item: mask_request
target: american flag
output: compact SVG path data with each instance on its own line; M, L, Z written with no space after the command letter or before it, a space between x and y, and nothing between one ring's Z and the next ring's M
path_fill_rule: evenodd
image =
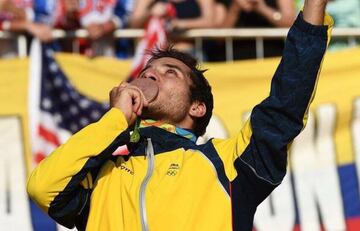
M30 57L29 96L29 114L32 151L34 155L34 163L37 164L48 155L57 147L66 141L70 136L89 124L98 120L109 108L108 104L97 102L78 92L61 69L54 57L54 52L51 45L41 44L35 40L32 45ZM139 44L135 55L133 67L129 80L136 78L150 57L145 52L167 44L165 26L166 20L155 17L151 17L147 25L145 35ZM114 155L128 154L126 146L122 146L115 151ZM170 4L168 9L170 17L175 15L174 10Z
M57 147L63 143L73 134L90 123L97 121L109 108L109 104L97 102L82 94L75 88L64 73L54 58L54 52L50 45L42 45L34 43L32 48L31 55L29 100L30 124L31 138L35 164L37 164Z

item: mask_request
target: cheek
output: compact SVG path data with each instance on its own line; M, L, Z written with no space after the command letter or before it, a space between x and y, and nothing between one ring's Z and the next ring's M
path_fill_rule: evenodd
M163 87L163 89L159 89L164 93L163 96L168 98L169 100L170 98L174 99L176 98L177 100L188 101L189 97L189 88L184 82L180 81L172 81L174 82L164 84Z

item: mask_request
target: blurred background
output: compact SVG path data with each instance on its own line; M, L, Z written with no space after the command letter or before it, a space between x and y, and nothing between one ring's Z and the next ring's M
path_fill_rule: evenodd
M179 50L190 53L200 60L204 68L209 69L205 74L212 86L215 100L214 114L206 133L198 142L204 142L213 137L226 138L237 133L255 105L268 95L272 76L279 62L287 33L302 7L303 0L85 0L0 0L0 213L0 230L68 230L56 224L29 199L26 193L26 179L33 168L71 135L86 125L99 119L108 108L108 92L122 81L136 78L147 59L146 50L171 44ZM259 207L254 222L254 231L296 231L345 230L360 231L360 196L359 192L360 162L360 0L329 0L327 11L334 19L333 37L324 61L316 97L311 108L307 127L291 146L288 173L283 182Z
M35 37L44 42L55 42L57 51L83 54L90 57L101 56L110 56L122 59L129 59L133 57L139 40L144 36L143 28L146 28L150 18L157 17L164 20L163 26L168 38L168 42L172 44L177 48L195 55L202 61L217 62L280 56L283 48L283 42L287 32L287 28L291 26L302 6L302 0L176 0L170 1L138 0L35 0L0 0L0 7L0 54L2 58L24 57L28 54L30 41ZM338 50L358 45L359 39L360 13L360 2L356 0L330 0L327 10L335 20L335 28L331 50Z

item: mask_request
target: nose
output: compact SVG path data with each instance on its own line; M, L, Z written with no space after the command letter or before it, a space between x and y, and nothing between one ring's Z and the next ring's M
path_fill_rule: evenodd
M157 81L158 79L157 75L156 74L155 70L151 69L147 69L149 70L146 70L142 77L144 78L148 78L152 80Z

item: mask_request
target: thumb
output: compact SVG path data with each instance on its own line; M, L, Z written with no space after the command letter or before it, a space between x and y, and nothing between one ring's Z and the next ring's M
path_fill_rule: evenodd
M136 113L132 111L130 116L127 118L129 118L128 121L128 126L132 126L136 121L137 117Z

